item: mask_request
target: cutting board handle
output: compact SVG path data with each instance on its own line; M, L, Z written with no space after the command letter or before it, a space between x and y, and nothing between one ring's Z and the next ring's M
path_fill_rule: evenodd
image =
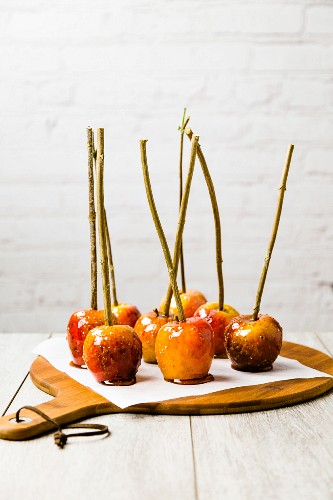
M64 377L62 372L55 372L54 368L49 363L45 363L45 359L39 356L33 363L30 369L30 376L35 385L52 396L55 396L51 400L36 406L35 407L62 426L66 426L74 421L105 413L110 413L117 411L117 407L104 398L93 391L71 379ZM21 422L16 422L16 413L4 416L0 418L0 439L19 440L29 439L56 429L54 425L35 413L27 409L23 409L20 413Z

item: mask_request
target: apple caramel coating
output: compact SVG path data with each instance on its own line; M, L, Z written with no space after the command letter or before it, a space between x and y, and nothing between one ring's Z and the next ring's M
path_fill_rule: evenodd
M157 363L155 351L155 347L156 337L160 328L171 320L171 319L165 316L160 315L155 311L151 311L141 316L137 321L134 327L134 329L138 335L142 343L143 360L148 363Z
M219 304L216 302L211 302L202 305L198 308L194 314L194 316L198 316L205 319L209 323L213 330L214 336L214 350L215 356L226 358L227 356L225 345L225 329L230 322L234 317L239 316L239 312L237 311L231 306L227 304L224 304L223 311L219 311Z
M214 354L213 337L213 332L211 327L204 319L197 317L192 317L183 322L173 321L166 324L159 330L156 340L155 349L157 361L160 368L165 379L169 381L178 380L187 381L192 380L194 384L196 379L204 379L208 374Z
M67 339L74 363L78 366L82 366L84 363L83 356L83 346L86 336L90 330L98 326L105 324L104 319L104 310L99 310L89 309L87 310L82 310L74 312L70 318L67 328ZM116 318L114 318L115 322Z
M100 326L90 331L86 337L83 348L83 358L87 367L98 382L109 382L115 385L127 381L134 382L136 374L141 362L142 352L142 347L141 342L134 329L127 325L114 325L112 326Z
M120 303L116 305L112 305L112 312L115 316L119 325L128 325L133 328L141 314L135 305L124 303Z
M282 328L278 322L270 316L260 314L257 320L253 320L252 315L244 315L233 318L227 327L225 333L227 354L231 361L232 368L242 371L247 371L256 372L270 370L282 347Z

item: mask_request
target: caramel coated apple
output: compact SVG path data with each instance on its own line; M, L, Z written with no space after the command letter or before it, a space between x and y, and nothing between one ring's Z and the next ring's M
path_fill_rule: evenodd
M192 317L197 309L202 305L207 302L207 301L203 294L199 291L193 289L189 289L185 292L181 292L180 295L182 304L184 311L185 317L188 318ZM170 315L179 316L179 313L177 307L176 302L173 296L170 305ZM164 298L160 306L160 311L162 311L164 307Z
M256 372L270 370L282 347L282 328L278 322L270 316L260 314L257 320L253 320L251 315L244 315L233 318L227 327L225 333L227 354L231 361L231 367L237 370Z
M214 352L215 356L222 357L227 357L225 345L225 328L235 316L239 316L239 312L238 312L231 306L227 304L224 304L223 311L219 311L219 304L216 302L212 302L201 305L196 311L194 315L205 319L209 323L213 330L214 334Z
M112 305L112 312L116 317L119 325L128 325L133 328L136 322L141 314L135 305L124 303L119 303L116 305Z
M183 322L173 321L161 327L158 333L156 340L155 349L158 365L166 381L179 381L193 383L199 383L207 380L208 373L214 356L213 331L209 324L203 319L199 317L192 317Z
M157 363L155 351L155 343L157 334L161 327L170 321L170 318L158 314L158 311L151 311L141 316L137 321L134 327L134 329L138 335L142 343L143 358L145 362L150 363Z
M83 358L87 367L98 382L107 382L113 385L129 385L135 382L135 377L141 362L142 352L141 342L133 328L127 325L116 325L112 326L104 326L96 327L87 334L83 348Z
M67 339L74 363L78 366L84 365L83 354L83 346L86 336L91 329L104 324L104 310L99 310L90 309L86 310L81 310L73 313L68 323L67 330Z

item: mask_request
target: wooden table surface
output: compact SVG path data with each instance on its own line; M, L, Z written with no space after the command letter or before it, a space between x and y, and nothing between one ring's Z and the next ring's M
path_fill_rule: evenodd
M52 434L26 442L0 441L0 498L14 500L21 498L39 500L96 499L100 498L142 500L252 499L333 500L333 390L329 393L305 404L274 410L254 413L213 416L163 416L119 414L94 417L89 421L107 424L111 432L109 437L76 438L70 439L63 451L54 445ZM51 398L34 387L27 373L35 356L31 352L33 347L50 336L49 334L0 334L0 409L2 414L15 412L22 405L36 405ZM285 340L307 345L333 356L333 333L285 333Z

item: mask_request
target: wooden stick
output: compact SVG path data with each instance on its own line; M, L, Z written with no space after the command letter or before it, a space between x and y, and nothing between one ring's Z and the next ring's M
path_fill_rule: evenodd
M206 161L201 149L201 145L198 145L197 154L208 189L210 197L213 212L215 229L216 251L216 265L218 281L219 297L218 304L219 302L219 310L223 312L224 304L224 285L222 267L223 260L222 257L222 238L220 218L218 205L214 186ZM189 139L192 140L193 134L192 130L188 127L185 132Z
M184 108L181 127L179 128L181 132L180 137L180 144L179 167L179 208L180 210L183 194L183 154L184 132L186 127L189 121L190 117L186 117L186 108ZM181 241L180 252L180 267L182 288L181 289L182 292L186 292L185 266L184 265L183 240Z
M112 252L111 243L108 225L107 216L105 209L104 208L105 224L106 241L107 247L107 251L109 268L111 283L111 289L112 305L117 306L118 306L119 303L117 297L116 283L115 276L114 266Z
M88 126L87 131L88 164L88 176L89 208L90 241L91 279L91 309L96 310L98 309L97 300L97 261L96 238L96 217L95 206L94 183L94 140L92 128Z
M184 229L189 196L190 192L194 169L199 137L194 135L191 142L191 147L189 167L180 209L177 229L174 247L173 264L175 275L177 277L181 245L183 233ZM173 291L171 283L169 283L162 314L166 316L169 316L170 303L172 298Z
M264 265L262 271L256 296L256 299L252 318L255 322L258 318L263 291L267 274L270 261L276 238L278 230L282 209L287 180L292 157L294 146L292 143L289 147L287 156L283 172L282 180L281 185L279 189L279 194L276 212L272 231L271 236L269 243L268 248L264 261Z
M107 249L105 229L104 198L104 128L97 128L97 154L96 158L97 174L97 210L98 218L99 240L100 248L101 268L103 288L104 310L105 324L108 326L113 325L113 317L111 311L111 305L110 288Z
M185 317L175 274L171 258L170 252L163 229L154 200L150 179L146 151L146 144L147 140L141 140L140 143L141 159L144 179L147 197L150 209L153 219L160 241L166 262L170 280L178 309L179 319L181 322L185 322Z

